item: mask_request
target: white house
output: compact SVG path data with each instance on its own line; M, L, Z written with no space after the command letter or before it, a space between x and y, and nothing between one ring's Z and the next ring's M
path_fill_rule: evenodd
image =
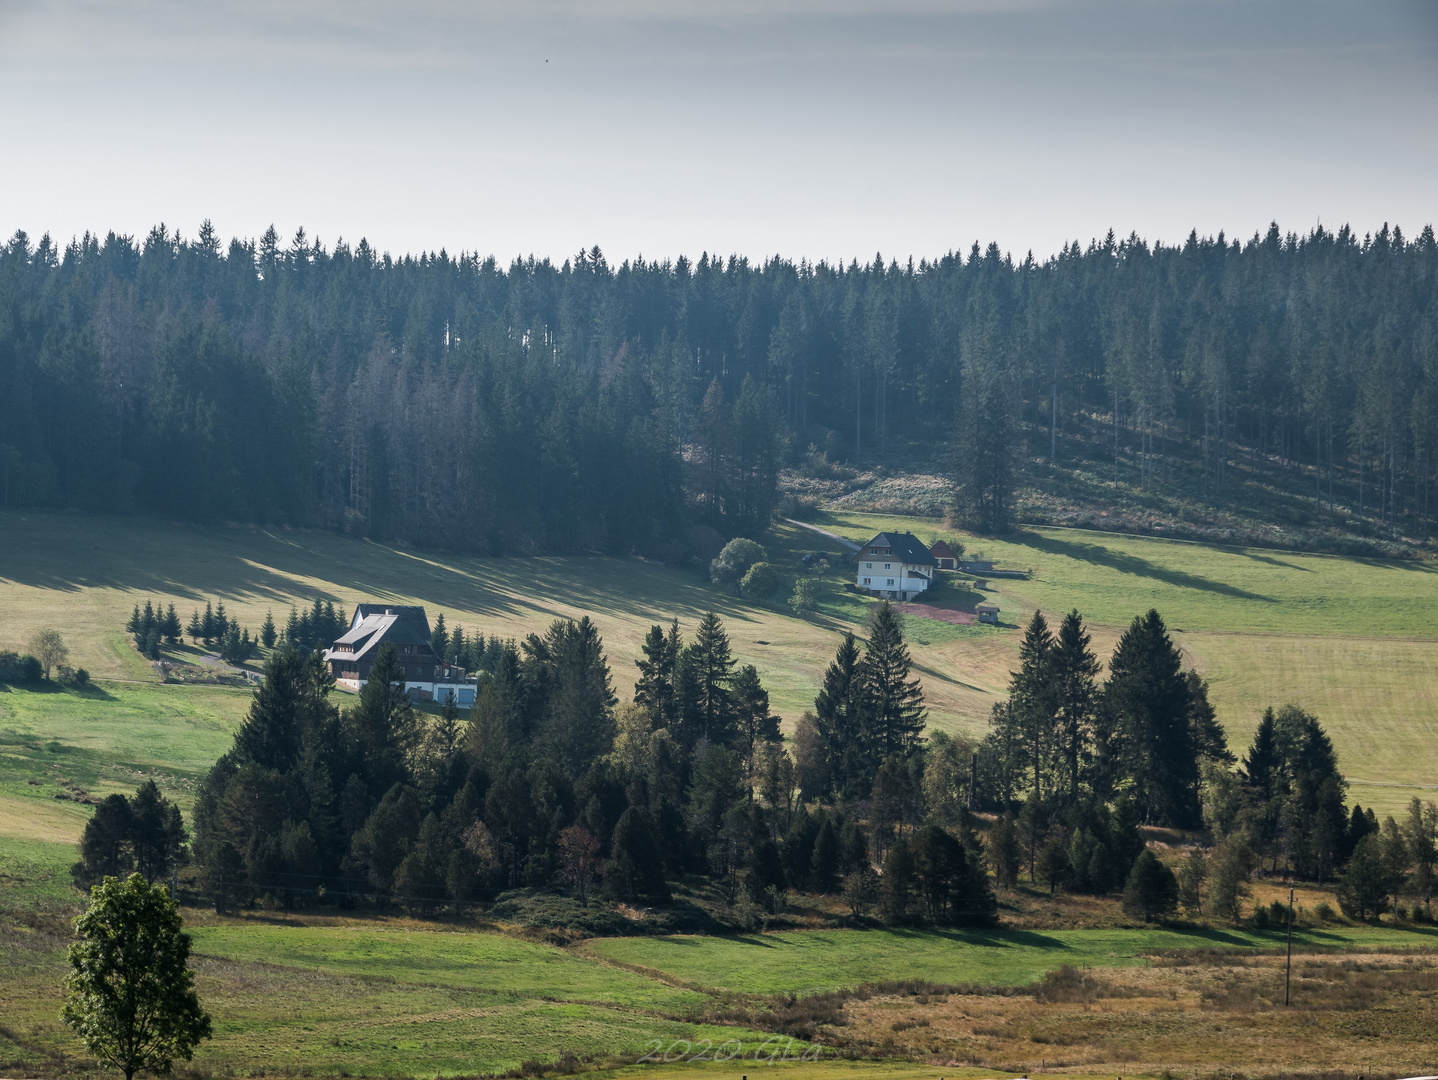
M857 566L856 583L861 589L892 600L907 601L925 591L932 585L937 567L936 561L926 546L911 533L880 533L861 547L856 557Z

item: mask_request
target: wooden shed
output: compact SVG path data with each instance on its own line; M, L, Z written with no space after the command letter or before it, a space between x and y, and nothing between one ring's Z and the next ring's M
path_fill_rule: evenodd
M977 615L978 621L982 623L997 624L1000 610L998 605L991 603L983 603L976 606L975 610Z

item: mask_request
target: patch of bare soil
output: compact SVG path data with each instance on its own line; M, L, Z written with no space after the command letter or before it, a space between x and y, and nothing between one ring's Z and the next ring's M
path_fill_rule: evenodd
M957 625L971 625L977 620L974 611L955 607L921 603L900 603L893 605L894 609L903 614L942 621Z

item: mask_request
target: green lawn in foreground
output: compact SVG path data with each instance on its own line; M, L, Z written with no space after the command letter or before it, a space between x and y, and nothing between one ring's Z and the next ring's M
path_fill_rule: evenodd
M292 926L268 924L258 920L239 920L194 927L193 932L195 954L237 961L265 962L341 976L380 975L402 982L481 991L512 997L593 1001L643 1008L679 1009L697 1004L703 996L628 971L600 964L552 946L495 933L358 926Z
M811 993L869 982L912 979L944 984L1022 985L1064 965L1119 966L1141 962L1139 956L1160 949L1226 947L1282 947L1283 934L1243 930L1112 929L1035 931L999 930L847 930L781 933L724 938L683 936L599 939L587 943L586 949L599 957L644 968L709 989L758 993ZM1383 927L1294 932L1295 945L1314 946L1412 947L1438 945L1438 931Z
M532 1057L550 1062L565 1052L604 1057L642 1054L653 1042L738 1040L751 1054L769 1036L746 1029L691 1023L684 1017L697 995L541 945L498 935L348 927L289 927L248 923L195 927L197 989L215 1024L215 1038L197 1048L193 1067L218 1074L305 1069L321 1074L425 1076L503 1072ZM0 1043L0 1061L83 1056L73 1034L59 1023L65 940L0 922L0 1008L16 1048Z

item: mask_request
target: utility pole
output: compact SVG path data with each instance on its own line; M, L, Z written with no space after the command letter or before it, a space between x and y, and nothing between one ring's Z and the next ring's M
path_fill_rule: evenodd
M1285 984L1285 1006L1289 1006L1290 1000L1292 945L1293 913L1294 889L1290 888L1287 935L1287 954Z

